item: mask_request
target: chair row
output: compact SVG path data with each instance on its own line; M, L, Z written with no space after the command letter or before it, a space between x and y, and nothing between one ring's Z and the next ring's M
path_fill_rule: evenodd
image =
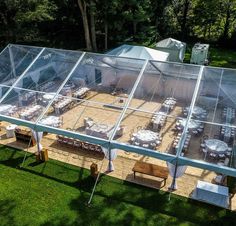
M86 150L93 151L97 152L102 153L102 149L101 146L93 144L86 142L81 141L76 139L71 138L59 135L57 135L57 142L60 144L64 144L68 145L72 147L79 148Z

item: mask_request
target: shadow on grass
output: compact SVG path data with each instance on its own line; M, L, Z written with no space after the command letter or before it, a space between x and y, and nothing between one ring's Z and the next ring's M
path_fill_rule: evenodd
M23 152L16 150L13 151L6 148L5 152L1 156L0 163L3 165L21 170L39 176L64 184L68 186L75 187L79 189L79 190L83 190L87 192L91 192L94 184L94 179L89 176L89 171L85 169L73 166L60 162L52 160L45 162L41 162L39 163L35 162L34 154L27 154L24 165L25 166L21 167L22 162L24 158Z
M76 219L69 219L63 214L57 218L48 220L44 225L127 225L178 225L182 224L187 225L222 225L233 225L236 220L236 214L229 211L172 194L169 201L169 193L149 188L103 175L102 176L96 188L94 197L90 206L86 205L89 199L94 184L94 180L90 175L88 170L73 166L53 160L38 165L34 165L35 159L29 154L26 159L25 166L19 169L19 167L22 162L24 156L24 152L5 148L5 150L1 149L0 156L0 163L6 166L14 168L42 177L49 179L67 186L75 187L80 191L78 197L71 200L68 205L70 209L76 212ZM5 220L9 219L9 225L15 225L10 223L11 219L11 213L14 205L9 202L8 214ZM7 202L5 204L7 209Z
M15 207L16 207L16 205L14 201L12 200L6 199L8 200L0 200L0 219L1 225L17 225L15 220L13 212Z

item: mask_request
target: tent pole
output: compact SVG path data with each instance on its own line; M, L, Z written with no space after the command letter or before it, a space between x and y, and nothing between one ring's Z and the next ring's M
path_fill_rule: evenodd
M109 147L109 151L108 149L109 153L108 162L109 160L108 164L108 168L107 171L110 172L112 171L111 167L112 169L111 164L111 150Z
M32 140L32 135L31 137L28 144L27 148L25 152L23 160L20 167L21 169L24 165L24 164L28 151L29 148Z
M12 53L11 49L11 45L9 45L8 49L9 47L9 51L10 59L13 75L13 78L16 78L16 75L15 66Z
M217 94L217 98L216 103L214 109L212 120L212 122L214 122L217 108L219 101L219 97L221 89L222 78L223 76L224 70L221 71L220 81ZM210 129L210 133L209 133L212 137L212 132L213 126L211 125Z
M176 182L176 178L178 163L178 159L175 164L175 169L174 174L171 185L169 190L170 190L169 196L168 200L170 201L170 199L172 192L172 191L176 190L174 188L174 186Z
M173 191L174 190L174 186L176 181L176 177L178 164L178 161L176 161L175 168L174 175L171 186L171 190Z
M37 151L39 155L41 151L40 149L39 142L38 131L36 131L36 137Z

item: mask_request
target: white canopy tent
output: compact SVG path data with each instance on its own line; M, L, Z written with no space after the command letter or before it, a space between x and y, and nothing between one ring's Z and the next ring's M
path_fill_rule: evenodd
M186 47L186 43L180 41L172 38L167 38L163 40L162 40L157 43L156 42L155 48L158 50L163 51L169 53L169 61L178 62L183 62L185 55Z
M150 48L142 46L137 46L124 44L118 47L107 52L107 54L115 56L122 57L132 58L152 60L163 61L168 61L169 53L168 53Z

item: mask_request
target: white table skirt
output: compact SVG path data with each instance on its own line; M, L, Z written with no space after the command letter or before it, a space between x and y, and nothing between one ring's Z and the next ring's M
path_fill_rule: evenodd
M207 139L206 141L205 139L206 148L210 151L218 153L223 153L227 151L228 149L228 145L224 142L220 140L216 139Z
M212 204L226 208L230 207L229 206L229 191L228 187L217 185L202 181L198 181L197 185L194 191L193 196L194 199L201 200Z

